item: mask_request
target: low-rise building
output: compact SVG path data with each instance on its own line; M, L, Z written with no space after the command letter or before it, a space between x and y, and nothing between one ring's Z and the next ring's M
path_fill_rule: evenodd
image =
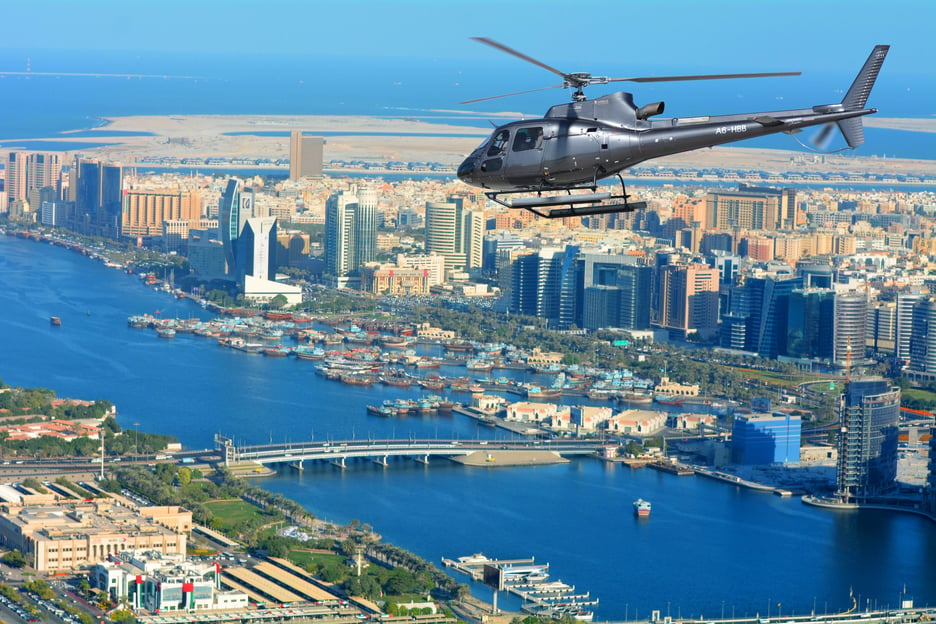
M146 515L110 499L94 499L80 502L36 503L25 502L0 504L0 544L6 547L19 549L39 573L74 570L127 550L143 548L158 551L165 554L186 553L187 534L176 529L191 528L191 512L177 507L163 507L149 508Z
M606 406L602 407L594 406L573 406L569 409L571 425L577 428L579 434L585 434L594 432L604 423L610 420L613 416L613 412L611 408Z
M524 422L528 423L533 422L538 423L555 418L559 411L568 411L569 407L559 406L554 403L542 403L536 402L522 401L514 403L508 405L505 410L505 420L509 421Z
M608 422L607 431L629 435L646 436L655 434L666 427L666 414L663 412L647 410L630 409L613 416Z
M801 417L789 412L778 411L770 414L743 414L735 415L732 430L732 458L734 463L746 465L759 465L775 463L796 463L800 461Z
M699 431L701 427L713 427L717 424L718 418L717 416L710 414L682 413L669 415L667 425L671 428L684 431Z
M677 383L672 381L667 377L662 377L660 382L655 388L655 392L659 394L678 396L699 396L699 384L686 385Z
M144 550L128 550L113 555L93 567L90 576L93 585L107 592L113 601L125 599L133 609L145 609L153 613L214 610L247 609L249 597L241 591L221 591L221 569L218 563L198 563L187 560L184 554L165 554L158 551Z

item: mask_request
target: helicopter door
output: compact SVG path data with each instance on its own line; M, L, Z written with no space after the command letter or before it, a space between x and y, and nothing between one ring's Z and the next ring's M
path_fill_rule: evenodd
M489 142L480 166L480 170L483 182L497 182L503 179L504 175L505 161L508 149L510 134L508 129L502 129L495 132Z
M507 161L505 175L506 181L513 185L539 184L542 179L543 145L544 141L544 128L541 126L517 127Z

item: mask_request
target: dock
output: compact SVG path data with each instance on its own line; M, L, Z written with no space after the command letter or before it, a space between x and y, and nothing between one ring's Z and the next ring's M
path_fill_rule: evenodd
M474 581L485 582L485 569L496 568L500 570L502 589L520 598L523 602L521 610L532 615L559 618L567 614L577 621L592 621L595 613L585 608L598 606L599 602L598 598L592 598L589 592L576 592L575 586L558 581L549 581L549 564L537 564L534 557L523 559L491 559L480 553L462 557L455 560L442 558L443 564L471 577Z

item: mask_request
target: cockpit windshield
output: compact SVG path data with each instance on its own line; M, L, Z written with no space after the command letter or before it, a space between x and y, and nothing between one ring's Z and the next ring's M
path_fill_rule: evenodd
M509 130L503 129L496 133L491 140L487 153L488 156L495 156L505 153L509 138Z

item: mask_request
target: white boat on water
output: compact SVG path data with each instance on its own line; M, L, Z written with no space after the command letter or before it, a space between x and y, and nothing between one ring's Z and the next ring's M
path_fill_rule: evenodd
M651 503L640 498L633 502L635 516L641 517L649 517L651 510Z
M482 565L490 563L490 559L481 553L477 553L467 556L462 556L457 559L458 563L464 565Z

